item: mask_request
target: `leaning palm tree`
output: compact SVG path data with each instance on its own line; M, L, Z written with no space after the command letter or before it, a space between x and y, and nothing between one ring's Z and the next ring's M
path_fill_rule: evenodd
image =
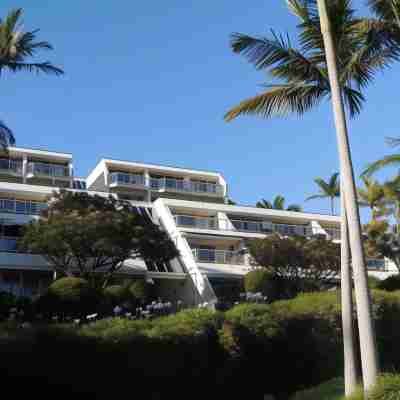
M302 210L301 206L296 204L292 204L285 208L285 198L282 196L278 195L274 198L273 202L268 201L264 199L261 200L256 203L256 207L261 208L269 209L282 210L292 211L297 212L301 212Z
M23 13L22 9L16 9L9 12L5 19L0 19L0 75L6 70L13 72L25 71L30 72L42 72L48 74L52 74L59 75L63 74L63 70L53 65L48 61L40 62L29 61L41 50L53 50L51 44L45 41L35 41L39 29L23 32L21 18Z
M319 193L308 197L306 200L307 201L314 199L330 198L331 208L331 214L334 215L335 213L335 198L340 197L340 190L339 173L335 173L329 178L328 182L319 177L314 179L314 181L320 189Z
M355 190L354 177L347 137L347 132L342 99L351 117L358 115L365 100L363 90L372 81L377 70L385 67L399 57L399 46L380 33L374 21L357 18L351 4L351 0L330 0L328 8L324 0L287 0L290 10L301 21L297 24L299 48L294 47L289 37L272 32L269 37L255 37L237 33L232 36L231 45L233 52L243 54L259 70L267 70L272 78L261 93L242 102L228 111L225 116L226 121L230 121L242 115L255 115L267 118L292 114L301 115L320 104L322 100L331 97L334 108L341 163L348 213L349 235L354 266L357 271L356 294L360 327L360 340L363 353L363 370L367 388L375 382L377 366L369 293L367 286L364 258L361 240L361 230Z

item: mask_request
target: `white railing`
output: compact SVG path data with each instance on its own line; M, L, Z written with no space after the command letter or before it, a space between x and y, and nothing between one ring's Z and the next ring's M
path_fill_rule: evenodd
M204 217L185 215L174 215L174 218L177 225L181 227L192 227L202 229L210 229L230 231L235 231L257 233L271 233L275 232L287 236L295 235L304 236L308 236L312 235L311 227L302 225L276 224L264 221L264 222L259 221L233 220L211 217Z
M201 249L195 248L191 250L196 261L200 262L209 263L224 264L245 265L245 260L244 255L237 252L225 250L205 249Z
M143 175L139 174L135 174L116 172L114 172L110 174L110 182L113 183L127 185L145 185L145 179Z
M163 178L150 178L150 185L151 189L160 190L171 190L178 191L195 193L212 194L223 195L223 189L221 185L213 183L209 183L192 181L186 181L182 179L170 178L165 177Z
M47 203L26 200L4 199L0 199L0 212L7 212L19 214L39 215L41 211L47 208Z
M20 160L6 159L0 159L0 170L4 172L10 172L23 175L22 174L22 161Z
M27 171L28 175L36 176L36 175L49 177L60 178L70 177L70 172L69 167L61 165L54 164L50 164L38 162L29 162L27 167Z

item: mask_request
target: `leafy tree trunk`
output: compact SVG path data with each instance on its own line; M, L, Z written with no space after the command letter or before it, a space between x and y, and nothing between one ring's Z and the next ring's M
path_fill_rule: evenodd
M341 297L343 344L344 348L344 367L345 389L345 395L349 396L355 392L357 388L357 369L355 347L355 334L353 316L352 282L350 263L350 253L346 213L344 196L342 194L341 201L341 212L342 216L341 225Z
M335 51L330 29L326 0L318 0L321 30L323 36L331 90L333 109L337 134L338 145L343 184L350 243L353 265L360 341L361 356L364 386L367 391L377 382L378 367L375 334L372 318L370 295L367 282L367 276L361 237L361 231L355 184L351 158L342 96L339 82Z

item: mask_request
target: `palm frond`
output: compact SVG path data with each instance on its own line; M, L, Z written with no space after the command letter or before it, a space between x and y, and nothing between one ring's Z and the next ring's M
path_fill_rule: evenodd
M385 140L386 144L390 146L391 147L398 147L400 144L400 138L388 137L386 137Z
M361 92L352 88L348 86L343 86L342 89L343 97L345 104L347 107L349 111L351 119L352 118L353 118L359 114L360 114L362 107L363 103L365 102L365 98Z
M400 164L400 154L393 154L376 161L367 166L367 168L363 171L362 176L368 176L373 174L379 170L385 167L390 166L395 166L399 164Z
M40 73L40 72L48 74L61 75L65 72L60 68L53 65L49 62L35 63L26 63L12 62L8 62L5 66L9 68L14 73L21 71Z
M0 145L2 149L7 151L8 147L11 146L15 145L15 137L12 131L4 122L0 120Z
M285 198L282 196L281 195L277 195L274 200L273 203L273 208L279 210L284 210Z
M315 194L317 195L312 195L306 198L305 201L307 201L317 199L324 199L328 197L330 197L326 194Z
M400 14L400 0L368 0L368 5L375 14L380 18L386 20L397 20Z
M300 205L296 204L292 204L287 207L287 211L300 212L302 212L302 207Z
M270 86L264 93L243 101L238 105L234 107L226 113L224 117L226 121L230 121L241 115L257 115L265 118L269 118L275 116L286 116L293 113L301 115L318 104L327 93L327 90L317 85L303 83L299 84L293 84L274 86Z

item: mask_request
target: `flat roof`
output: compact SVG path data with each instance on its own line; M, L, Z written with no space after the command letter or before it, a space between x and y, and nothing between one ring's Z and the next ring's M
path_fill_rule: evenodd
M16 147L11 146L7 148L11 154L12 153L30 154L38 156L52 157L66 159L72 159L72 154L70 153L65 153L47 150L30 148Z

